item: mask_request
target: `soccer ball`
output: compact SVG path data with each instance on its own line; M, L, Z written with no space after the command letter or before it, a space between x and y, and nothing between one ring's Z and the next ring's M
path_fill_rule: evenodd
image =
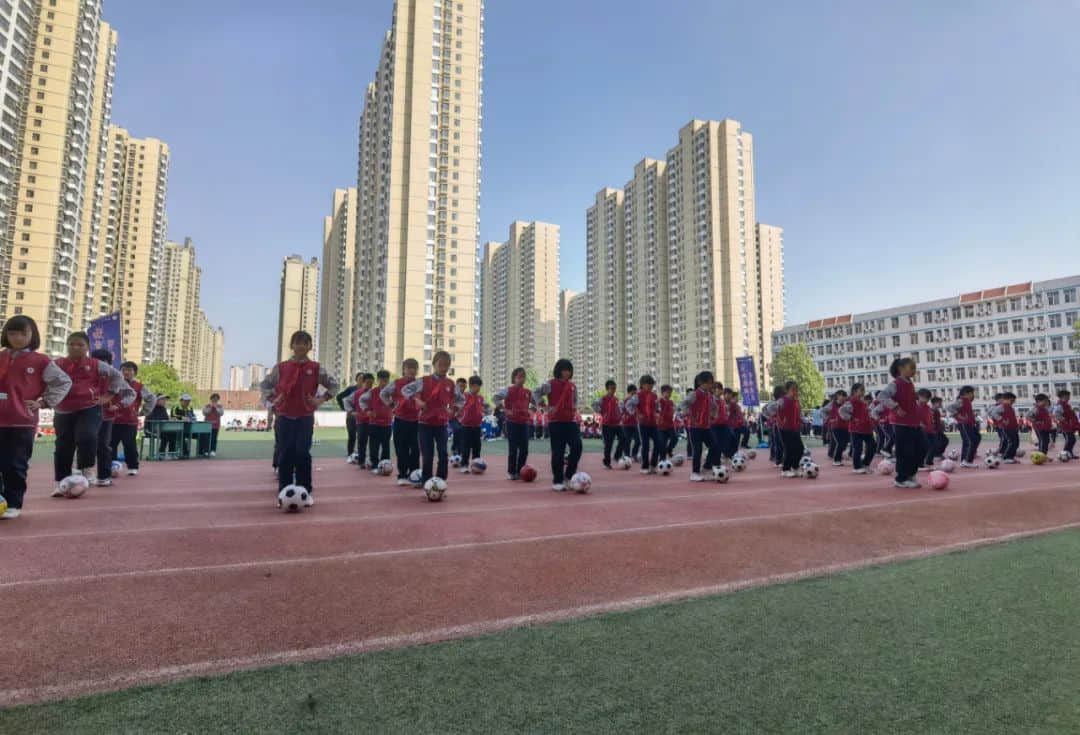
M382 476L389 476L393 470L392 462L389 459L385 459L380 461L374 470L375 473Z
M942 491L947 489L949 485L949 475L942 471L932 471L929 475L928 480L930 487L935 490Z
M349 455L347 459L347 463L352 464L358 464L358 454L354 453Z
M807 479L816 479L820 472L819 466L815 463L812 462L805 465L802 469L802 476Z
M537 476L537 470L530 465L527 464L522 466L519 472L519 476L522 481L529 483L534 481Z
M889 460L881 460L877 466L877 470L879 474L885 476L893 474L895 471L895 464Z
M950 459L946 459L941 462L940 469L941 471L947 473L951 473L955 471L955 462Z
M302 508L310 505L310 495L304 487L296 485L288 485L279 492L277 504L279 508L286 512L300 512Z
M988 469L996 469L1000 467L1001 461L996 455L992 454L985 457L984 463Z
M946 455L948 460L956 461L960 459L960 451L956 448L948 450Z
M409 476L409 480L414 486L418 488L423 487L424 483L422 470L416 469L411 472Z
M1033 465L1040 465L1044 464L1047 460L1047 455L1040 451L1033 451L1031 455L1031 461Z
M482 474L487 470L487 465L485 461L478 458L471 461L470 465L470 469L471 473L476 474Z
M1026 452L1024 449L1020 448L1016 450L1015 455L1016 457L1021 458L1025 456Z
M681 454L675 454L672 459L672 464L676 467L680 467L684 464L686 459L684 455L680 453Z
M462 459L461 455L455 454L450 457L450 467L458 468L462 466Z
M805 458L812 457L812 453L811 449L807 448L804 448L803 457Z
M438 477L431 477L424 485L424 491L427 498L430 502L440 502L444 498L447 488L447 483L442 479Z
M808 455L804 455L800 461L800 467L805 467L810 464L814 464L812 457Z
M631 468L633 463L630 457L624 455L618 462L618 466L620 469L627 470Z
M1070 461L1072 458L1070 453L1066 451L1063 451L1059 453L1057 458L1059 462L1065 463Z
M570 489L581 494L587 494L591 491L592 482L591 478L586 472L578 472L571 477L568 484Z
M729 473L726 467L720 465L712 467L713 479L719 483L726 483L729 479Z
M123 469L123 464L118 461L113 461L111 464L111 475L114 479L119 476Z
M743 472L746 468L746 460L744 456L740 453L741 454L736 454L732 460L732 468L737 472Z
M6 512L8 508L7 500L2 496L0 496L0 515Z
M669 475L672 471L673 466L671 461L666 460L662 460L658 462L657 468L660 474L665 476Z
M751 460L755 459L757 455L757 453L755 449L749 449L746 453L747 458Z
M82 496L89 487L89 480L84 476L80 474L73 474L61 481L60 486L66 497L71 498L78 498Z

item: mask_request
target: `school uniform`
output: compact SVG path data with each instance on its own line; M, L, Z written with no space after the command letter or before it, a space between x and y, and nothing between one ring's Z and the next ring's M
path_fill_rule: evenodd
M600 417L603 442L603 465L610 469L611 465L613 446L615 450L614 460L618 461L622 455L623 443L620 439L622 431L621 423L622 417L621 403L615 395L606 394L592 404L593 411Z
M804 449L801 432L802 426L801 406L799 400L784 395L776 403L776 422L781 435L783 450L783 458L782 469L786 472L797 472L803 453Z
M847 423L847 427L852 446L853 469L860 470L869 467L876 452L876 444L874 436L874 429L875 423L870 416L868 404L861 398L851 397L839 408L839 417Z
M412 400L404 396L401 390L407 385L412 383L415 379L402 377L384 387L380 392L380 399L393 410L392 436L397 463L397 475L399 481L407 481L411 472L420 468L420 460L418 440L418 426L419 406Z
M705 466L706 470L721 463L724 458L731 459L734 454L733 444L734 436L729 425L727 403L720 397L713 395L713 403L711 429L713 436L713 455L706 457Z
M657 403L657 424L658 442L660 449L659 459L670 459L677 443L675 411L675 403L669 399L660 397Z
M392 409L379 397L374 388L363 393L356 402L353 410L366 415L368 430L368 448L367 455L373 468L377 467L380 462L390 459L391 455L390 451L391 429L394 418Z
M956 401L950 404L947 409L954 420L961 435L961 458L963 463L974 464L978 448L982 440L982 436L979 430L971 400L965 396L959 396Z
M46 355L30 350L13 350L9 348L0 350L0 494L12 510L21 510L25 496L27 475L38 424L38 412L27 410L26 401L40 399L46 406L55 407L65 399L72 385L71 377Z
M356 439L355 452L357 465L362 468L368 465L368 448L370 432L370 421L367 412L357 410L358 403L373 389L360 387L346 399L353 409L346 414L352 416L355 428L355 435Z
M1037 438L1038 450L1045 454L1049 451L1051 430L1054 424L1052 414L1048 408L1040 406L1035 406L1031 419L1032 429Z
M748 441L750 432L746 425L746 420L742 407L735 399L727 404L729 423L730 428L732 432L732 449L733 453L739 450L739 448L747 448Z
M621 454L628 456L635 461L639 460L640 444L640 438L637 429L637 421L634 409L630 407L629 403L633 396L628 396L623 400L621 421L622 435Z
M495 404L503 409L505 418L504 428L508 442L507 474L515 479L519 476L521 468L527 463L529 449L531 413L533 402L533 392L522 386L512 385L494 394Z
M419 442L422 479L423 483L435 475L446 481L448 475L448 458L447 451L448 429L451 412L460 409L464 404L465 398L451 377L429 374L404 386L400 389L405 399L419 398L423 405L419 410L417 436Z
M135 394L119 372L106 363L90 357L77 360L67 357L55 359L55 364L71 378L71 388L65 397L55 408L54 423L56 442L54 453L54 479L59 482L71 474L73 460L79 472L95 465L98 459L97 441L103 418L102 397L107 394L120 397L121 404L131 404L135 399Z
M1059 400L1054 408L1053 415L1057 428L1063 435L1065 440L1064 449L1070 456L1075 457L1074 450L1077 438L1076 433L1080 428L1080 421L1068 400Z
M1016 452L1019 446L1019 423L1014 408L1008 404L1003 402L994 406L989 413L990 418L994 420L995 426L998 430L1001 437L1000 453L1006 461L1015 460Z
M633 411L640 439L640 449L641 469L645 471L655 467L659 460L660 448L657 426L658 397L653 391L641 389L628 400L628 407Z
M481 454L482 440L482 427L485 416L489 413L490 407L486 402L481 394L469 391L464 397L464 403L460 411L460 423L462 435L462 440L460 446L463 467L467 469L472 459L479 459Z
M918 407L920 422L922 430L922 434L920 448L920 459L919 463L920 467L933 467L934 429L933 414L932 409L929 403L924 403L920 401Z
M919 452L922 448L922 425L915 386L911 380L897 376L878 395L878 402L883 409L888 411L889 425L893 433L894 450L896 461L896 474L895 479L897 483L913 482L925 452Z
M261 383L263 399L275 406L276 415L275 426L277 440L278 480L279 490L294 483L307 489L309 493L313 493L310 449L312 444L314 424L315 402L320 386L333 395L339 387L337 381L316 361L290 359L277 364Z
M582 452L582 444L579 425L576 420L576 407L577 403L576 386L572 381L553 378L538 386L533 393L534 402L539 406L546 395L548 425L551 447L551 466L554 485L565 485L566 481L576 473Z
M211 432L209 437L204 440L200 436L200 444L199 453L202 454L216 453L218 437L220 429L221 421L225 409L220 405L207 404L202 410L204 420L211 425Z
M830 456L834 464L841 464L849 441L849 424L840 414L841 405L834 400L829 405L823 412L827 414L826 421L830 437Z
M124 461L129 471L138 471L140 464L140 458L136 439L139 426L139 417L144 410L154 408L155 396L142 384L136 380L132 380L127 382L135 395L135 399L125 407L118 396L114 395L109 404L113 422L111 438L109 443L110 463L118 460L118 447L123 447Z
M710 458L715 459L711 429L713 410L713 396L707 391L699 387L684 398L679 407L680 413L686 417L691 450L690 455L693 474L700 474L703 462Z
M356 426L356 417L353 412L353 410L346 407L345 400L358 390L359 385L350 385L335 396L335 400L341 409L346 412L347 448L347 457L351 457L354 453L357 439Z

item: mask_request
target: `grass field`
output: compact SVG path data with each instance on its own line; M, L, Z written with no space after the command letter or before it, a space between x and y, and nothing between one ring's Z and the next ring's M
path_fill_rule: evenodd
M1080 627L1075 624L1080 601L1080 532L1067 532L973 551L673 605L441 644L198 680L0 712L0 733L306 733L310 732L433 733L609 733L802 732L849 733L1059 733L1080 731Z

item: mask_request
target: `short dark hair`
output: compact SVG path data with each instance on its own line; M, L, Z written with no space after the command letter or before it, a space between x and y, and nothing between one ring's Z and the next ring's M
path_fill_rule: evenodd
M452 359L450 354L444 350L438 350L432 357L431 362L433 366L442 359L445 358L448 363L452 363Z
M794 380L790 380L785 382L784 387L784 391L785 393L789 391L794 387L798 387L798 382Z
M111 365L113 361L112 351L102 348L91 351L90 356L95 359Z
M31 317L24 315L15 315L7 320L0 331L0 347L11 347L7 337L8 331L30 332L30 339L27 345L26 349L34 351L40 348L40 334L36 323Z
M847 397L848 393L844 390L843 389L839 389L833 394L834 398L842 396L843 397Z
M637 391L638 389L636 385L632 384L628 384L626 391L628 393L632 393Z
M851 386L851 390L850 392L853 396L857 391L862 390L865 394L865 385L860 382L856 382Z
M1016 394L1010 391L1002 393L1002 397L1007 400L1016 400Z
M413 358L408 358L403 361L402 366L404 368L408 368L410 367L418 369L419 368L419 364L417 360Z
M127 361L121 364L121 370L128 368L132 369L137 375L138 372L138 366L135 362Z
M965 385L960 388L959 392L959 396L963 396L969 394L974 395L975 391L974 387L970 385Z
M614 387L617 388L617 384L616 381L610 379L605 382L605 389Z
M296 344L306 343L313 346L313 339L310 333L304 330L297 330L290 336L289 346L291 347Z
M639 380L639 385L646 385L655 386L656 382L654 378L650 374L646 374L641 376Z
M1057 395L1059 399L1068 399L1071 395L1070 391L1064 389L1059 391L1058 391Z
M671 392L673 391L673 387L671 385L667 384L663 384L660 388L660 392L662 393L667 392Z
M915 363L913 359L909 357L902 357L893 361L889 369L890 375L895 378L899 376L900 369L908 365L914 365Z
M927 389L923 388L917 391L917 396L921 398L925 398L929 399L932 395L931 391Z
M477 375L473 375L468 379L468 383L470 386L474 385L478 386L482 386L483 384L481 377Z
M377 372L376 377L379 379L389 379L390 375L389 370L382 369Z
M468 381L463 377L458 377L455 382L457 384L468 384Z
M996 401L1001 400L1005 397L1004 393L999 392L994 394L993 399Z
M71 333L67 338L66 343L69 343L73 340L80 340L84 342L89 346L90 342L89 335L85 332L81 331L77 331Z
M1038 402L1039 401L1049 401L1050 399L1048 395L1043 393L1039 393L1034 396L1034 401Z
M938 396L934 396L931 400L931 404L940 404L943 402L942 398Z
M553 368L553 377L556 379L561 379L561 372L567 369L570 373L572 379L574 370L572 362L568 359L564 358L560 358L556 362Z
M212 393L209 397L210 401L216 400L220 400L221 396L217 393Z
M522 367L517 367L512 371L511 376L511 382L520 374L527 377L527 371Z
M698 373L694 379L694 387L695 389L701 386L702 384L713 381L714 377L711 371L706 370Z
M363 379L365 374L365 373L361 372L357 372L354 377L355 378L353 379L358 381Z
M369 380L374 381L375 377L374 374L368 372L364 372L366 373L363 373L362 380Z
M784 396L786 391L784 386L776 385L773 389L773 399L775 400L780 398Z

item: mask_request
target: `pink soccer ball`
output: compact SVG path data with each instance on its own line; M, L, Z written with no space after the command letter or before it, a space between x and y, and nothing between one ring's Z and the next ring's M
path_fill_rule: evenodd
M946 473L951 473L955 471L955 463L952 459L943 460L940 466L940 470Z
M938 470L930 473L928 480L930 487L935 490L940 491L947 490L949 483L949 477L947 473Z

